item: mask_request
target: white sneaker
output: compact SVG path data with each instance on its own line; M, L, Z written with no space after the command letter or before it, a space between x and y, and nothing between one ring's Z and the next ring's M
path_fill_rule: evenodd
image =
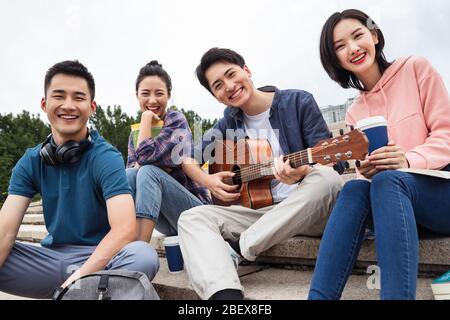
M235 266L236 270L237 270L240 263L244 260L242 256L241 256L232 248L228 242L226 242L228 246L230 255L232 259L233 263Z

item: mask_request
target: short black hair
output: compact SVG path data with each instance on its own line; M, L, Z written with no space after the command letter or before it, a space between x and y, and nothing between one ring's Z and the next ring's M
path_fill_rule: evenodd
M169 97L171 96L172 86L171 78L170 77L168 73L164 70L162 66L158 61L154 60L145 65L145 66L141 68L136 81L136 92L138 92L139 86L143 79L149 76L156 76L163 80L166 85L168 92Z
M214 64L218 62L226 62L238 65L242 68L245 66L245 60L241 55L234 51L230 49L220 48L215 47L210 49L202 56L201 61L196 70L196 75L201 85L207 89L211 94L213 94L208 82L205 76L206 71Z
M320 53L321 63L331 79L339 83L344 88L354 88L363 91L367 91L367 90L355 74L342 68L336 54L333 36L334 29L339 22L345 19L355 19L359 21L370 30L377 33L379 43L375 46L376 52L376 60L382 73L392 64L387 61L383 51L385 43L383 34L374 21L365 13L356 9L349 9L342 12L337 12L330 16L323 27L320 40Z
M87 82L88 87L91 97L91 101L93 101L95 97L95 82L93 77L86 67L77 60L68 60L66 61L60 62L56 64L49 68L45 76L44 88L45 92L45 96L47 95L47 91L54 76L58 74L62 74L79 77L85 79Z

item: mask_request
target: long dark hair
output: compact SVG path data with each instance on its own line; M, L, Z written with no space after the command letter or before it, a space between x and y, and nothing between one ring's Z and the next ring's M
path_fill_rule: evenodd
M140 71L136 81L136 92L138 92L139 86L143 79L147 77L148 76L156 76L163 80L166 85L168 92L168 96L170 97L171 96L172 84L171 79L168 73L163 69L162 65L155 60L153 60L140 69Z
M320 56L322 64L331 79L337 82L344 88L354 88L363 91L367 91L367 90L355 74L342 68L336 54L334 43L333 34L335 26L341 21L345 19L355 19L359 21L370 30L377 33L379 43L375 46L376 52L376 60L382 73L392 64L387 61L383 51L385 42L383 34L374 21L366 14L359 10L353 9L349 9L342 12L337 12L330 16L323 27L320 42Z

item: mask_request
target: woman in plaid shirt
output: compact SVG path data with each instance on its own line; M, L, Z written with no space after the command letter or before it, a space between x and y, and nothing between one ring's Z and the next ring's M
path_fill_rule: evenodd
M172 87L170 76L157 61L151 61L140 70L136 83L136 94L142 114L137 141L133 141L133 133L130 134L128 146L127 175L135 201L138 224L138 240L149 242L154 228L165 235L178 235L177 224L180 214L184 211L196 206L212 203L208 191L193 181L185 175L181 167L181 160L183 156L183 150L190 150L192 143L192 136L186 118L180 111L166 110ZM159 134L152 136L152 129L161 119L164 123Z

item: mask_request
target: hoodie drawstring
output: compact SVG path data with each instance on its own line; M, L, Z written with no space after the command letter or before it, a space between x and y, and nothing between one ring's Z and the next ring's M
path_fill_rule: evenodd
M389 110L388 101L386 94L384 91L382 84L380 84L380 91L383 98L384 109L386 110L386 115L388 121L389 118L389 114L390 114ZM369 116L375 116L371 113L371 109L367 101L366 95L367 93L365 92L363 93L361 93L362 98L365 106L369 112ZM376 116L377 116L381 114L376 114Z
M385 120L389 120L389 114L390 112L388 104L388 100L386 95L383 89L383 87L381 83L380 86L380 91L382 95L383 99L384 105L386 112L387 119Z

